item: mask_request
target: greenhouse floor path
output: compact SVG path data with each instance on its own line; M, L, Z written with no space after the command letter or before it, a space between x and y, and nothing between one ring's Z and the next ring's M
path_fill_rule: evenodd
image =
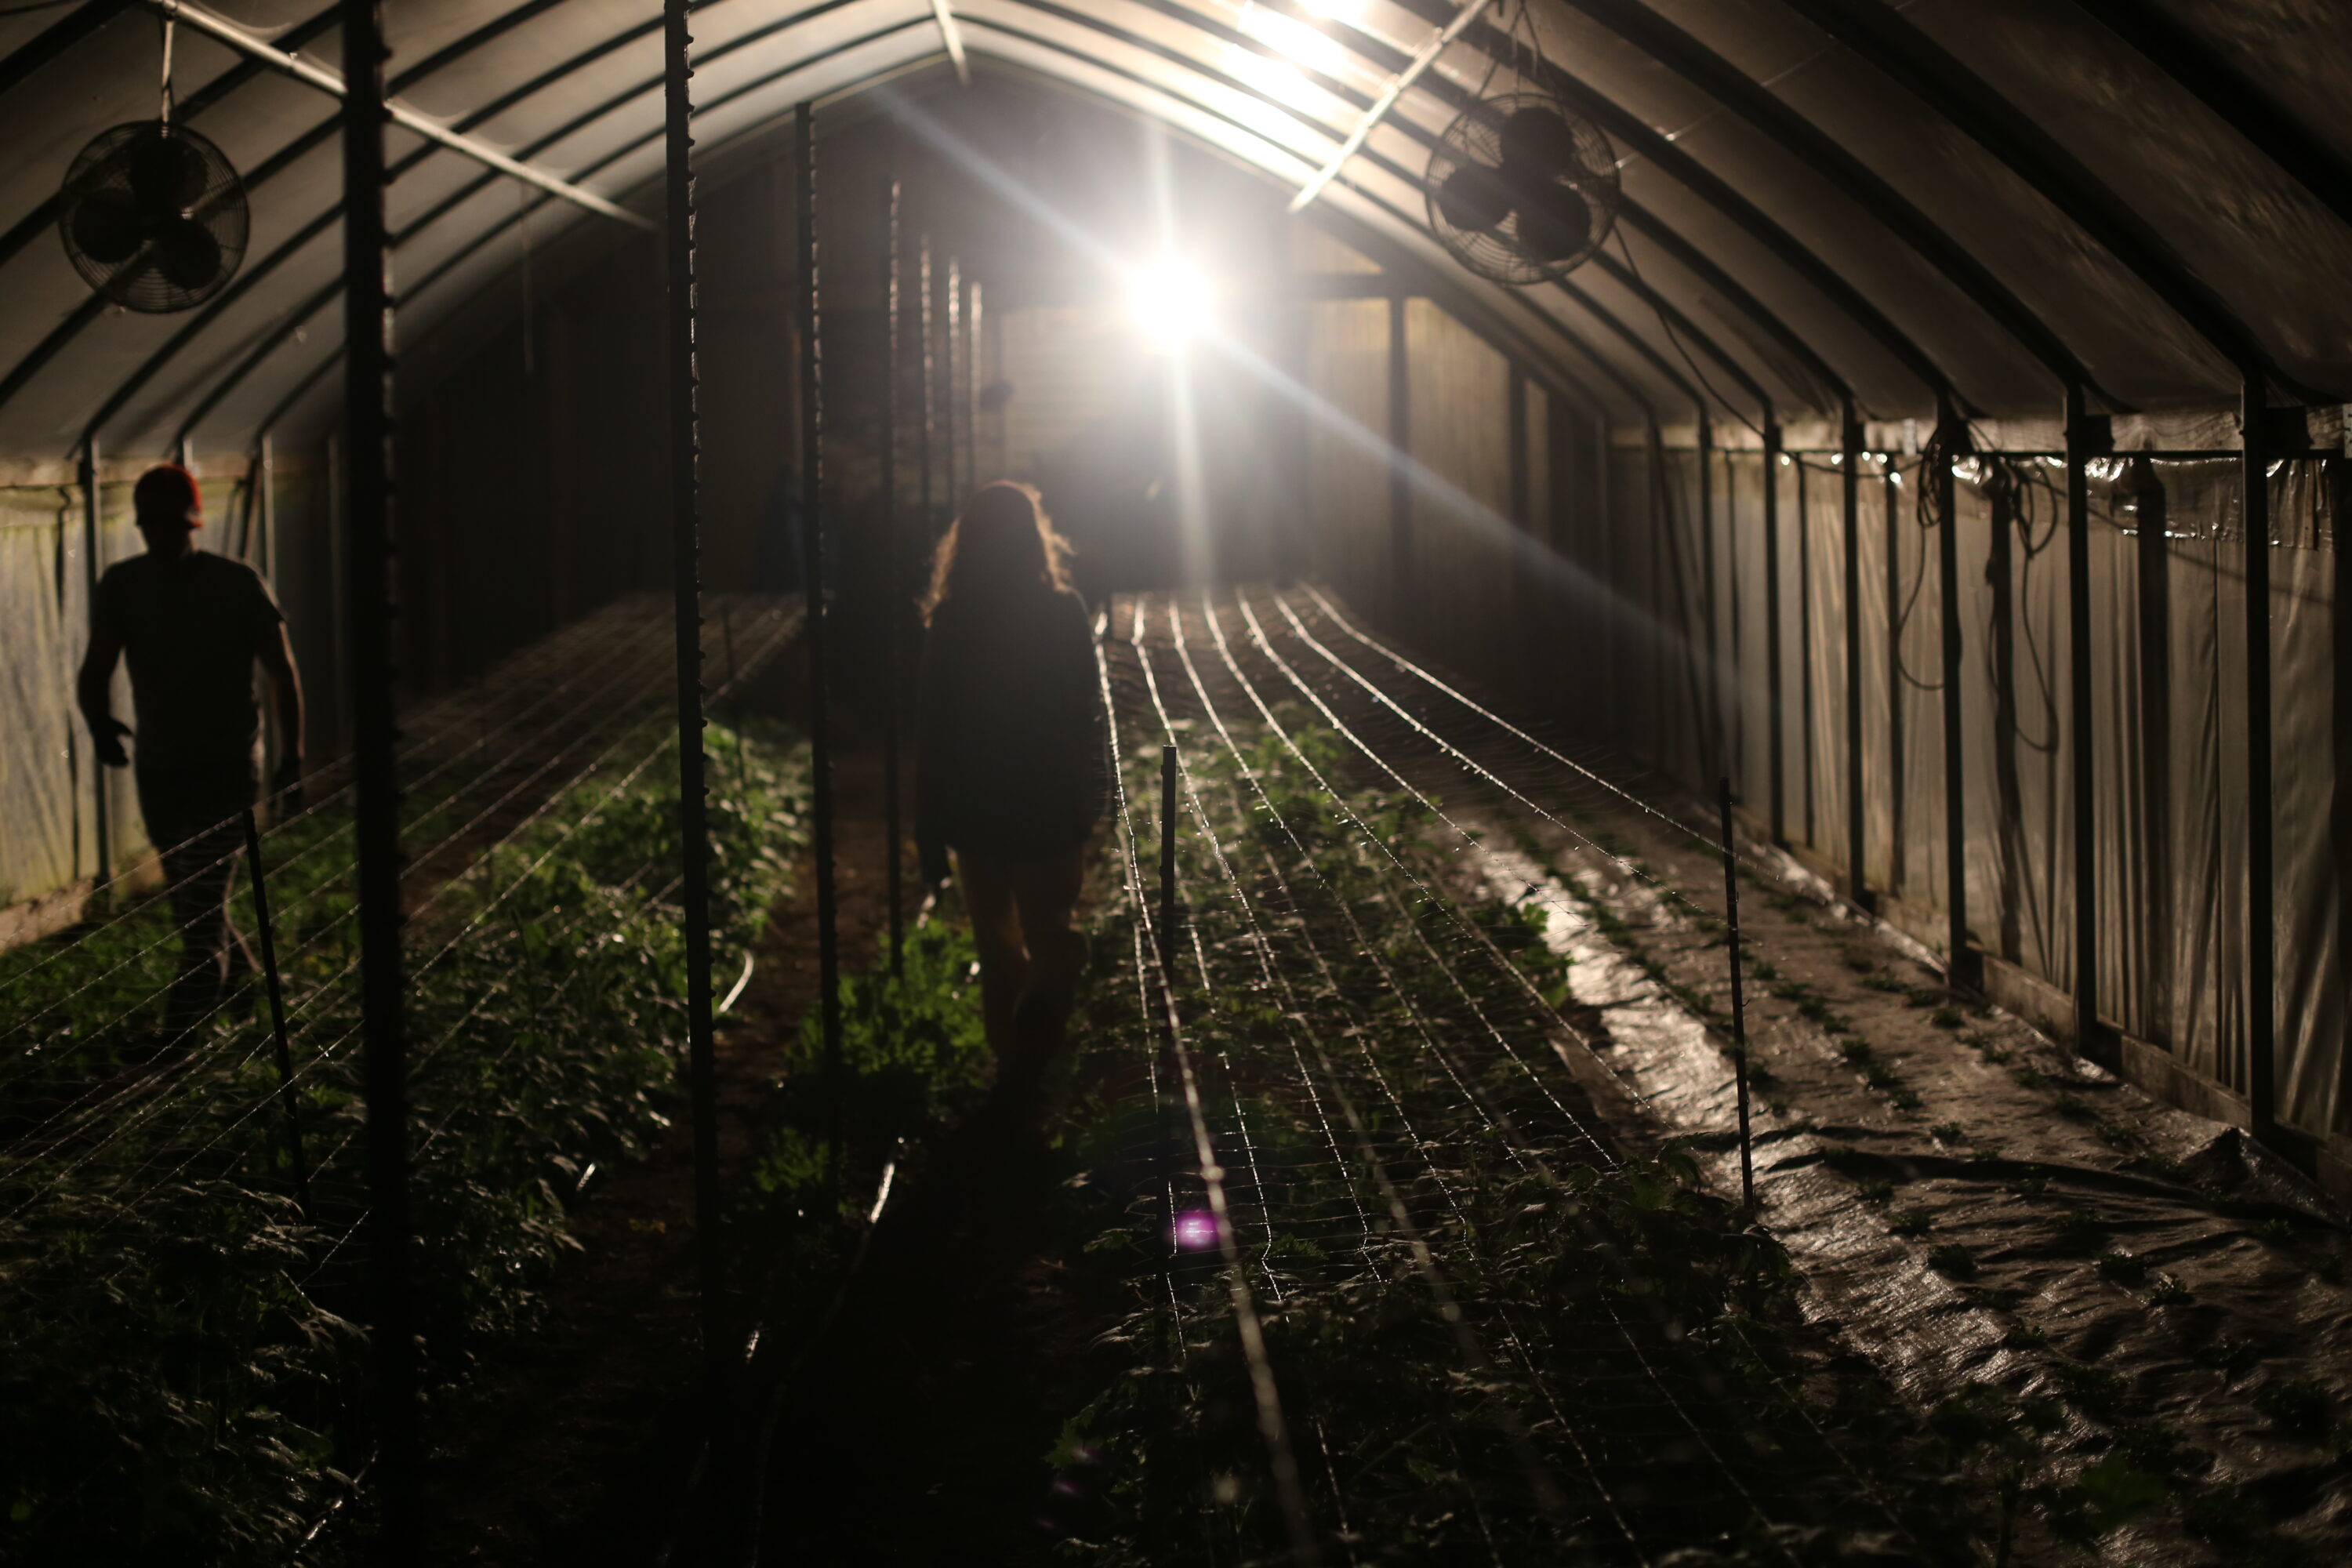
M522 1568L562 1563L567 1568L643 1568L658 1553L695 1454L688 1397L698 1367L690 1128L681 1113L646 1161L594 1176L571 1219L583 1250L553 1280L542 1327L508 1348L477 1382L435 1415L428 1514L435 1531L430 1561ZM818 989L814 872L805 862L758 947L751 981L719 1040L721 1180L737 1181L754 1156L777 1071ZM836 857L844 962L862 963L885 923L883 798L879 751L864 748L835 755ZM904 884L910 899L919 894L910 858Z

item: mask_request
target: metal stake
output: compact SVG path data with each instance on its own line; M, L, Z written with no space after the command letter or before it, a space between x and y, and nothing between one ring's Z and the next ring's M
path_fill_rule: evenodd
M2095 447L2111 447L2111 433L2092 424L2082 384L2070 382L2065 393L2065 421L2069 643L2070 785L2074 911L2074 952L2075 1051L2088 1056L2099 1040L2097 828L2095 816L2095 743L2093 731L2093 668L2087 459Z
M1866 814L1864 792L1863 638L1862 635L1859 488L1864 429L1850 397L1843 410L1843 589L1844 597L1845 707L1844 724L1848 897L1859 910L1873 907L1866 877Z
M310 1208L309 1171L299 1123L298 1102L292 1086L293 1071L259 832L255 811L249 805L242 814L268 1001L272 1023L276 1068L292 1182L298 1203L306 1215Z
M1768 722L1769 828L1774 845L1787 844L1785 801L1785 738L1780 573L1779 486L1782 433L1768 413L1763 434L1763 532Z
M948 512L951 517L959 511L963 498L960 489L957 443L960 354L962 316L961 263L951 255L947 261L943 285L944 296L940 404L940 434Z
M731 1359L725 1300L724 1209L719 1184L709 892L710 853L700 638L702 622L698 573L698 442L690 30L688 0L664 0L666 198L670 510L672 543L684 931L686 949L689 1095L693 1118L697 1256L707 1392L715 1413Z
M1733 1047L1743 1205L1753 1210L1754 1194L1748 1067L1745 1023L1737 868L1729 778L1727 774L1719 776L1718 801L1727 896L1727 916Z
M2270 522L2266 375L2261 365L2245 369L2241 416L2245 617L2246 745L2248 825L2247 927L2247 1086L2251 1133L2258 1142L2275 1142L2274 1028L2275 932L2273 839Z
M95 610L97 586L100 574L102 502L95 439L85 441L80 453L79 478L83 501L83 574L86 614ZM108 768L93 755L91 763L95 868L92 879L93 896L103 896L111 880L112 864L110 784Z
M1172 994L1174 984L1177 901L1176 828L1176 795L1179 766L1177 746L1168 743L1161 748L1161 773L1159 948L1164 984Z
M884 644L882 727L886 834L885 873L890 974L894 980L903 977L902 836L899 767L900 699L904 609L898 558L897 460L899 376L900 254L901 184L894 179L888 186L885 230L884 294L886 306L886 343L880 446L881 466L880 572L883 601L879 624Z
M366 1141L372 1353L383 1559L395 1565L415 1563L423 1557L422 1450L418 1403L420 1376L411 1298L411 1217L407 1129L400 794L397 773L392 454L394 362L384 137L389 117L380 0L341 0L341 33L346 84L342 130L345 343L344 526L348 532L347 572Z
M795 110L799 155L795 195L803 331L802 386L803 504L812 780L812 847L815 865L824 1072L830 1122L830 1163L837 1184L844 1171L844 1073L834 837L834 813L828 676L829 612L822 514L822 358L814 103L803 100Z
M936 418L936 370L932 251L928 235L919 240L918 271L920 416L917 439L921 493L920 512L927 539L935 539L942 527L935 496L934 436Z

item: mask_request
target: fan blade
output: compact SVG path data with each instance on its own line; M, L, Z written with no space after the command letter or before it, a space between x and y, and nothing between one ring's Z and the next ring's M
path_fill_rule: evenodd
M178 218L165 225L157 236L154 251L158 268L167 282L188 292L200 292L212 287L218 279L223 258L220 244L204 225L189 218Z
M1544 108L1517 109L1504 121L1498 134L1505 170L1530 179L1557 180L1578 173L1581 166L1578 136L1574 128L1560 115Z
M1533 260L1546 263L1561 261L1580 252L1590 241L1593 231L1593 213L1588 202L1573 187L1554 182L1539 188L1518 188L1517 235L1522 250Z
M183 212L201 199L211 179L204 154L188 142L168 134L133 143L124 156L124 174L142 212L152 217Z
M1436 207L1444 221L1456 229L1471 232L1488 232L1499 226L1507 218L1513 204L1509 192L1495 170L1477 164L1465 163L1442 180L1436 194Z
M74 247L94 263L110 266L126 261L138 250L145 234L133 201L117 191L94 191L71 208L67 220L68 239Z

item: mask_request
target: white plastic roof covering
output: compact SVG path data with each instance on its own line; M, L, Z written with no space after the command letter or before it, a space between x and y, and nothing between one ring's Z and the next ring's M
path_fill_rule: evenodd
M2352 396L2352 35L2327 0L1501 0L1402 101L1325 201L1333 217L1439 275L1453 306L1618 413L1688 419L1697 393L1685 351L1735 405L1831 411L1848 390L1866 416L1925 415L1940 389L1988 415L2050 416L2070 374L2107 407L2155 409L2231 400L2252 363L2281 401ZM47 205L72 153L102 128L155 113L159 27L152 0L69 0L0 19L0 456L59 458L94 433L103 450L154 449L192 426L206 447L238 444L308 389L331 396L339 248L334 100L182 26L175 67L181 112L225 149L252 184L253 241L237 283L213 305L182 317L145 318L99 308L66 263ZM1296 186L1328 157L1391 75L1454 11L1441 0L954 0L966 47L982 68L1026 71L1150 115ZM386 0L399 100L541 170L652 214L661 169L658 6L647 0ZM1454 268L1426 236L1417 177L1433 140L1478 86L1519 87L1510 34L1539 39L1547 79L1600 119L1623 159L1622 243L1556 286L1502 290ZM799 100L856 90L943 53L929 0L709 0L696 9L698 140L706 151L773 123ZM394 211L405 331L428 323L516 263L518 247L493 243L530 211L536 240L566 225L618 226L396 129ZM212 12L331 69L338 37L325 0L224 0Z

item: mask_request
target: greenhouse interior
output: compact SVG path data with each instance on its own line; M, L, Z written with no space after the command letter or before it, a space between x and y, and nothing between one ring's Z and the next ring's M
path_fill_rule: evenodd
M2352 464L2352 28L2316 0L0 0L0 1563L51 1565L1490 1565L2297 1568L2352 1561L2351 639L2335 525Z

